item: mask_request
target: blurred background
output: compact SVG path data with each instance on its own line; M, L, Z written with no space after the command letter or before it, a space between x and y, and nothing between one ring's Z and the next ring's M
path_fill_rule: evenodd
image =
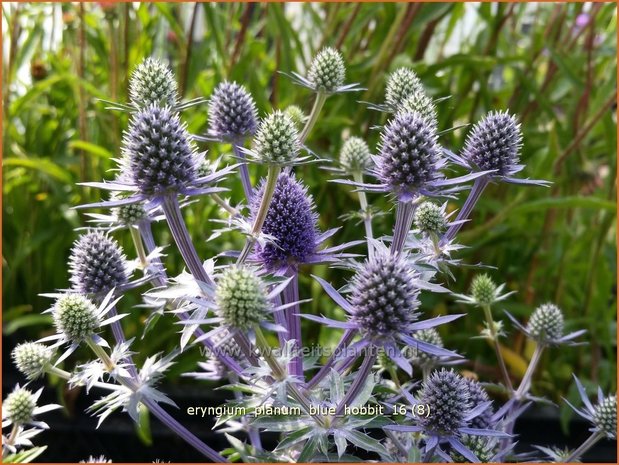
M18 382L7 355L17 342L40 337L50 332L51 317L40 314L50 303L37 294L68 286L66 261L78 227L85 226L85 217L70 207L99 199L100 192L75 185L82 181L110 179L128 116L108 110L98 99L126 102L128 76L141 59L151 55L168 61L175 72L183 98L207 97L222 79L239 81L251 91L261 113L295 104L309 114L313 96L276 71L304 73L317 50L326 45L340 49L347 64L347 82L359 82L367 91L330 97L307 144L321 156L335 158L346 136L363 136L374 151L384 116L359 101L383 102L386 75L401 66L414 68L433 98L449 97L438 105L440 130L473 123L491 109L508 109L520 117L524 134L523 162L527 165L521 176L552 181L552 188L494 185L487 189L459 239L467 247L459 255L466 263L490 265L492 279L518 292L496 310L499 318L504 307L524 322L536 306L552 300L566 312L567 330L588 329L588 346L547 350L535 380L534 393L557 402L563 397L576 401L573 372L588 386L600 385L604 391L616 391L616 9L613 3L552 3L271 4L95 3L3 3L3 147L2 224L3 326L3 392ZM425 297L423 309L427 315L468 312L469 316L440 329L447 346L465 354L470 361L464 368L487 380L498 379L494 353L484 340L471 339L482 327L483 315L448 298ZM342 225L335 242L359 239L360 226L338 218L358 204L350 188L325 182L324 171L308 165L297 170L315 198L322 230ZM186 219L202 258L242 245L242 236L232 233L206 243L215 225L209 219L225 217L208 197L185 209ZM136 308L124 322L128 335L135 335L138 358L175 347L179 339L171 317L161 317L156 330L140 338L147 312ZM316 267L301 271L301 297L314 297L304 311L342 317L309 276L310 272L330 279L337 288L350 276L338 270ZM522 377L533 348L508 324L503 350L514 380ZM201 354L194 348L184 353L167 378L172 391L191 383L178 375L193 370ZM76 397L52 379L59 399L73 412L67 424L84 421L91 430L96 421L85 419ZM182 113L191 133L204 133L208 125L207 106L202 104ZM336 343L340 333L309 324L304 328L306 345ZM542 413L560 424L562 433L574 435L571 411L563 407ZM464 293L478 269L461 268L449 288ZM445 133L440 141L455 152L461 148L467 128ZM375 233L391 233L393 213L375 219ZM173 272L181 271L180 256L169 246L166 263ZM213 159L231 150L224 144L202 144ZM225 183L235 201L242 200L241 184L233 177ZM392 205L382 196L370 195L370 202L388 213ZM171 243L167 228L161 223L155 231L161 244ZM133 257L134 253L127 231L114 234ZM124 298L125 310L139 302L139 293ZM196 390L198 398L212 396L208 383ZM463 198L449 203L450 210L458 208ZM253 166L254 183L262 173ZM78 352L68 364L86 355Z

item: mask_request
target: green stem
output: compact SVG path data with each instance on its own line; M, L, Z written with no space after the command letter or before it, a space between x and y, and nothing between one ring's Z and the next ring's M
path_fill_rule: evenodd
M134 227L129 228L131 235L132 239L141 265L144 270L148 265L147 254L144 248L144 245L138 228Z
M230 205L222 198L218 194L214 193L212 195L211 193L211 198L221 207L233 216L237 216L239 215L239 211Z
M279 175L282 169L280 165L269 165L265 186L259 209L255 217L252 227L251 234L248 236L244 246L237 260L237 264L242 264L246 259L256 241L256 237L261 231L265 221L275 189Z
M600 432L595 432L582 444L565 459L565 463L573 462L583 455L587 451L600 440L601 440L603 436Z
M532 377L541 358L543 351L545 347L543 345L537 344L524 376L515 394L515 398L519 400L529 391Z
M372 260L374 253L373 246L371 245L371 241L373 238L372 219L366 195L367 194L359 189L358 194L360 205L362 212L366 235L368 253L368 257ZM363 183L363 174L360 172L354 172L353 177L354 181L358 183Z
M513 393L514 389L505 364L500 348L498 338L498 334L496 330L495 324L493 320L492 313L491 309L489 305L483 305L483 308L487 324L490 331L492 340L496 354L505 384L511 393Z
M328 96L328 95L321 91L317 91L315 99L314 104L308 119L299 137L299 143L303 145L308 136L310 132L313 128L318 118L318 116Z

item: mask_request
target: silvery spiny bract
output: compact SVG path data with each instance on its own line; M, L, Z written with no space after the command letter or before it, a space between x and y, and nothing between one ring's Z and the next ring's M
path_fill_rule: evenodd
M235 82L223 82L218 85L213 92L209 102L209 131L211 135L227 140L231 140L253 135L256 131L257 127L257 110L254 100L245 87Z
M131 76L129 82L129 95L131 103L141 109L145 108L153 104L172 107L178 102L178 92L176 79L168 66L159 60L149 57L136 67Z

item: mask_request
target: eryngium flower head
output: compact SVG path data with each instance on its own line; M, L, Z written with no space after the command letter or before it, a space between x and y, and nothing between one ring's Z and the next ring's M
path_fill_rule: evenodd
M400 68L390 74L387 80L385 98L387 104L394 109L398 109L410 96L425 92L422 84L415 72L407 68Z
M447 220L440 206L439 206L432 202L424 202L417 207L414 216L414 226L422 232L440 234L445 230L447 224Z
M594 408L593 419L594 426L609 438L616 438L617 430L617 401L616 394L602 399Z
M99 232L90 232L83 235L74 243L69 261L71 277L70 279L75 289L84 294L96 294L109 291L128 282L128 275L125 257L120 247L116 241Z
M43 375L49 366L54 353L52 349L42 344L34 342L26 342L18 345L13 349L12 354L13 361L20 372L30 380L36 379Z
M53 309L53 314L54 324L58 332L63 334L69 340L73 342L79 342L93 335L100 326L101 322L98 313L97 308L90 300L83 296L78 294L63 294L56 302Z
M540 306L535 310L530 318L526 328L531 337L540 342L545 342L559 339L563 336L564 322L564 318L561 310L554 304L549 303Z
M497 170L493 175L502 176L509 176L518 168L519 154L522 144L522 134L520 125L514 116L506 112L489 112L482 120L475 124L467 136L462 156L479 167L482 171L491 170Z
M437 142L437 133L427 120L417 113L400 113L385 126L381 135L381 143L377 174L380 180L389 186L392 192L399 194L409 194L423 188L437 177L437 164L440 160L440 148Z
M465 378L465 381L469 396L471 407L473 409L483 403L488 403L490 399L485 389L478 381L469 378ZM492 422L492 417L494 413L492 408L490 405L478 415L471 419L469 426L478 429L490 429Z
M243 330L247 330L264 320L268 314L269 304L267 298L266 288L263 282L251 268L245 267L232 266L224 271L217 281L216 300L220 315L228 326Z
M291 173L283 172L278 177L272 200L262 229L263 233L275 237L275 243L269 242L262 246L257 246L257 255L268 271L273 271L284 265L298 265L306 262L307 258L316 251L317 235L317 217L313 210L313 202L305 187ZM251 210L253 215L257 214L264 191L264 182L252 199Z
M112 208L112 212L119 223L124 226L131 226L136 225L147 218L148 214L143 202L139 202L132 204L124 205ZM125 197L121 194L117 193L113 193L110 200L119 200Z
M355 275L351 283L350 301L355 310L351 318L365 334L375 337L388 337L398 333L408 326L417 319L418 315L416 311L419 305L418 295L419 291L414 285L414 273L404 260L389 254L379 254L374 260L366 262Z
M436 129L438 126L436 108L431 98L423 91L419 91L412 94L402 102L398 109L398 113L410 113L414 112L418 113L427 119L430 124Z
M10 393L4 401L3 409L10 420L16 425L22 425L32 421L36 407L36 399L33 393L27 389L18 387Z
M492 305L495 301L497 286L487 274L483 274L474 276L470 289L471 295L477 304L484 306L487 305Z
M297 128L300 129L305 122L307 118L304 112L299 106L295 105L290 105L285 109L285 113L289 116Z
M345 68L344 61L339 51L329 47L321 50L316 56L312 62L308 74L308 79L313 85L316 90L326 92L333 92L344 83L345 75Z
M476 456L480 463L487 463L496 462L496 455L500 448L500 444L496 437L491 437L467 434L462 434L459 441ZM454 450L450 455L454 463L467 463L469 460Z
M426 366L430 367L433 366L439 357L435 355L419 350L414 346L410 346L406 354L410 354L413 363L419 366ZM430 328L428 329L415 331L414 336L417 340L428 343L441 348L445 346L439 332L434 328Z
M189 135L184 124L180 120L178 115L172 112L170 108L151 105L137 113L132 119L129 129L125 134L123 142L124 165L132 182L138 187L143 194L153 196L177 191L188 185L197 178L197 162L194 150L189 141Z
M441 436L451 436L457 434L459 428L466 424L465 419L471 408L469 393L464 378L452 370L434 371L423 384L419 398L420 403L427 406L430 412L428 416L419 416L419 422L426 431Z
M209 127L211 133L226 140L245 137L255 134L257 126L257 112L254 100L245 87L234 82L222 82L215 89L209 103Z
M255 138L255 151L258 157L263 163L270 164L286 165L293 161L298 155L300 148L297 129L291 118L285 113L277 110L262 120Z
M339 160L342 167L348 174L360 173L366 170L371 166L372 162L371 154L367 143L361 138L355 136L348 138L341 148Z
M136 67L131 76L129 82L129 95L131 103L139 109L145 108L152 104L164 106L175 106L178 100L178 93L176 80L173 74L167 65L160 61L149 57Z

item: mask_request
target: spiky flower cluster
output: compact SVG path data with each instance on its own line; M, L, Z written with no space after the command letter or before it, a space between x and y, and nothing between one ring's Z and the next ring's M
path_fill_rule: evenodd
M339 51L329 47L321 50L316 56L312 62L308 74L308 79L313 85L315 89L321 91L329 93L334 91L343 84L345 77L345 68L344 61Z
M123 139L123 163L129 177L142 193L151 196L163 195L169 192L177 192L188 185L196 179L198 164L194 150L189 141L189 135L184 124L180 121L179 116L168 108L151 105L139 112L132 118L130 126Z
M465 378L466 387L468 391L471 408L476 408L481 404L490 401L489 397L485 389L478 381L469 378ZM491 406L488 407L470 421L470 427L478 429L488 429L492 423L491 419L493 415L493 410Z
M85 294L97 294L109 291L128 282L127 264L122 250L116 241L99 232L90 232L81 236L74 243L69 260L71 279L74 289Z
M7 397L4 402L4 406L8 417L15 425L22 425L30 422L33 418L34 412L37 406L35 398L32 392L24 388L15 388Z
M410 97L417 94L424 93L423 85L414 71L408 68L399 68L389 75L387 80L385 98L387 105L394 109L397 109Z
M262 120L254 140L255 146L255 150L259 158L263 163L285 165L293 161L298 155L300 148L298 137L298 132L294 122L286 113L277 110Z
M418 295L419 291L414 284L414 273L403 259L387 254L380 254L373 260L367 261L355 275L351 283L351 294L350 301L355 310L351 320L358 324L362 331L371 337L387 337L399 332L418 317L416 310L419 305Z
M449 436L457 434L457 430L466 424L465 418L471 409L471 405L466 382L463 377L452 370L442 370L433 372L423 385L419 397L419 403L429 406L429 416L420 416L419 421L423 428L428 432L439 435Z
M488 305L492 305L495 301L497 287L493 280L486 274L481 274L474 277L472 281L470 291L471 295L477 304L483 306Z
M83 296L78 294L63 294L56 302L53 308L53 319L58 332L64 334L68 340L75 342L79 342L93 335L100 325L100 320L97 313L97 308L90 300Z
M222 82L215 89L209 103L209 124L210 132L226 140L245 137L255 134L257 126L257 112L254 100L245 87L234 82Z
M493 175L505 176L509 175L519 162L519 154L522 144L522 134L520 125L515 117L506 112L494 111L487 114L482 120L475 124L467 136L463 153L463 157L476 165L482 170L497 170Z
M286 115L290 118L298 129L302 127L307 117L303 111L299 106L295 105L289 105L285 110Z
M407 353L410 357L413 363L419 366L423 366L432 367L438 358L437 356L420 350L414 346L409 346ZM420 341L428 343L441 348L444 347L444 343L440 335L437 330L433 328L421 330L414 332L414 338Z
M422 232L440 234L445 230L447 223L445 215L441 208L433 202L424 202L417 207L414 216L414 226Z
M564 318L561 310L554 304L549 303L540 306L535 310L529 320L526 328L529 334L536 340L543 343L559 339L563 336L564 322Z
M398 113L412 113L414 112L419 114L426 118L429 123L436 129L438 126L436 108L431 98L423 91L419 91L412 94L402 102L402 103L398 108Z
M264 283L251 268L234 266L226 269L217 281L216 300L220 315L228 326L242 330L246 330L262 321L266 316L269 306L266 289Z
M132 226L136 225L147 218L148 216L145 206L143 202L136 203L124 205L113 208L112 211L118 223L124 226ZM110 200L121 200L124 196L118 193L113 193Z
M360 173L368 169L372 163L371 153L367 144L362 138L353 136L348 138L341 148L339 159L342 167L348 174Z
M427 120L417 113L400 113L386 125L381 135L380 155L378 159L378 175L381 181L389 186L392 191L397 194L409 194L425 186L430 182L434 180L437 174L437 164L440 159L441 154L437 139L436 131L428 124Z
M601 402L594 407L593 422L596 428L601 432L605 434L608 438L615 439L617 435L617 400L616 395L611 395L601 400Z
M496 438L484 436L466 434L462 434L459 441L476 456L480 463L488 463L492 462L500 447L499 441ZM454 450L450 455L454 463L467 463L469 460Z
M12 357L15 364L19 371L31 380L38 378L43 375L50 364L53 354L53 350L42 344L34 342L26 342L18 345L12 350Z
M178 93L177 84L174 75L167 65L156 59L148 57L136 67L131 76L129 82L129 95L131 103L137 107L143 109L153 104L164 106L174 106L178 100Z
M293 174L284 172L279 175L268 212L262 229L264 233L275 238L275 243L270 242L257 247L257 254L267 269L271 271L283 265L295 265L305 263L308 257L314 253L316 248L317 217L313 210L313 201L307 192L307 188L294 178ZM253 215L257 214L264 190L264 182L252 200L251 210Z

